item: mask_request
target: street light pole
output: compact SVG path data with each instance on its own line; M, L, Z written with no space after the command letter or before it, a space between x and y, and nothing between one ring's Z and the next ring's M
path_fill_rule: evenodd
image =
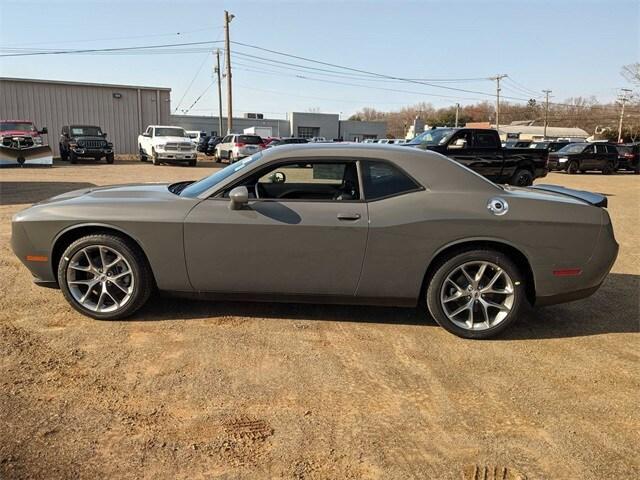
M496 81L496 129L499 134L500 118L500 90L501 92L500 85L500 80L508 76L507 74L498 74L494 77L491 77L491 79Z
M225 46L225 58L227 82L227 112L228 116L227 121L227 133L231 133L233 129L233 120L232 97L232 86L231 63L230 49L229 30L229 25L235 16L227 11L225 9L224 16Z
M459 110L460 104L458 103L456 103L455 118L455 128L457 128L459 123Z
M218 93L218 111L219 115L218 130L218 137L223 135L222 102L221 78L220 63L220 51L218 48L216 51L216 57L217 65L215 71L217 75Z
M544 126L544 130L543 135L546 140L547 134L548 121L549 103L549 94L553 91L549 90L543 90L543 93L545 93L545 109Z
M621 91L622 91L620 99L621 103L621 110L618 129L618 143L622 143L622 131L624 112L626 103L629 99L627 95L633 91L630 89L622 88Z

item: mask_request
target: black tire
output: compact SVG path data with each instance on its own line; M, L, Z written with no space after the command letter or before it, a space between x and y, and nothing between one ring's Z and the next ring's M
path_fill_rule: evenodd
M602 174L605 175L610 175L614 173L616 169L616 166L612 162L608 162L602 170Z
M144 151L141 146L140 144L139 146L139 158L141 162L147 162L148 160L147 156L145 155Z
M131 315L146 303L155 286L152 272L144 255L136 244L120 236L109 234L94 234L80 238L69 245L65 250L58 265L57 275L58 283L67 301L79 312L90 317L101 320L113 320L127 317ZM105 246L119 253L130 264L133 281L133 290L127 302L120 308L110 312L97 312L86 307L75 299L66 280L70 262L74 255L81 249L98 245Z
M525 277L511 259L503 253L488 249L473 249L454 253L440 260L433 270L433 274L428 281L426 296L428 310L437 323L448 331L460 337L470 339L484 339L496 336L506 328L519 317L525 304ZM488 262L502 269L511 281L513 288L513 301L507 315L493 326L479 330L463 328L451 321L445 312L440 297L448 276L461 266L470 262ZM465 296L459 301L471 303L471 297ZM471 308L479 308L479 303L483 300L477 299Z
M154 166L156 166L160 165L157 152L156 153L154 149L152 149L152 162Z
M71 151L68 156L69 160L71 164L77 164L77 157L75 153Z
M114 156L113 154L109 154L105 157L107 165L108 164L113 164L114 162Z
M518 169L511 178L509 182L510 184L515 186L524 187L529 186L533 184L534 176L533 172L528 169Z
M61 160L64 161L69 161L68 152L66 152L61 144L59 144L60 156Z
M571 160L567 166L567 173L570 174L574 174L578 173L579 169L579 165L578 161L574 160Z
M197 159L192 159L194 160L189 160L188 165L191 167L196 167L197 163Z

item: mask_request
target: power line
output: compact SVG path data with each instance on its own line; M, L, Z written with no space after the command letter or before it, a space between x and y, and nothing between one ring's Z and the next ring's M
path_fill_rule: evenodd
M1 54L0 57L20 57L25 56L48 55L80 54L85 53L114 52L122 51L139 50L180 46L205 45L210 45L216 43L220 43L220 41L203 41L201 42L190 42L170 44L153 45L129 47L117 47L98 49L59 50L57 51L46 51L10 54Z
M188 86L177 105L174 111L175 114L178 110L183 101L187 94L190 90L193 84L200 73L205 64L209 57L209 53L207 53Z
M65 44L74 43L82 43L102 41L122 40L126 40L142 38L146 38L187 35L198 32L207 30L210 31L212 27L201 28L192 30L184 31L140 35L128 36L123 36L103 38L79 39L62 41L57 43ZM10 43L0 46L0 50L34 50L32 49L26 49L19 47L12 47ZM34 42L19 44L24 46L33 45L50 45L50 40L45 42ZM220 26L216 28L223 28Z

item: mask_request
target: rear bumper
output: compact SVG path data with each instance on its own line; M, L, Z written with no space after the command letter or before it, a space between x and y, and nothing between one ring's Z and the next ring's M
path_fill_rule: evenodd
M609 225L603 225L591 257L582 268L581 274L574 276L555 276L553 270L571 267L567 265L552 265L534 269L536 292L535 305L539 306L550 305L568 302L588 297L597 291L606 278L614 264L620 247L613 237L613 232Z

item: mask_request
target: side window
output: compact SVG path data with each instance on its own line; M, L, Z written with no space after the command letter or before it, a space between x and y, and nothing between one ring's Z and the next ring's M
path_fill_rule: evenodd
M449 142L449 148L471 148L472 135L470 131L464 131L456 133Z
M600 154L605 153L606 153L606 146L601 144L596 144L596 152Z
M496 149L498 148L498 143L495 135L490 132L477 132L475 135L475 148L479 148Z
M608 153L613 154L617 154L618 152L617 148L613 145L607 145L606 148Z
M583 154L584 153L590 154L595 152L594 145L589 145L583 150Z
M246 185L251 197L269 200L309 200L342 201L357 200L361 199L358 177L357 164L353 161L339 161L309 162L287 162L272 166L253 175L234 186Z
M421 187L412 179L396 167L389 163L380 161L365 161L363 171L364 191L366 200L374 200L390 196L393 196L417 190Z

